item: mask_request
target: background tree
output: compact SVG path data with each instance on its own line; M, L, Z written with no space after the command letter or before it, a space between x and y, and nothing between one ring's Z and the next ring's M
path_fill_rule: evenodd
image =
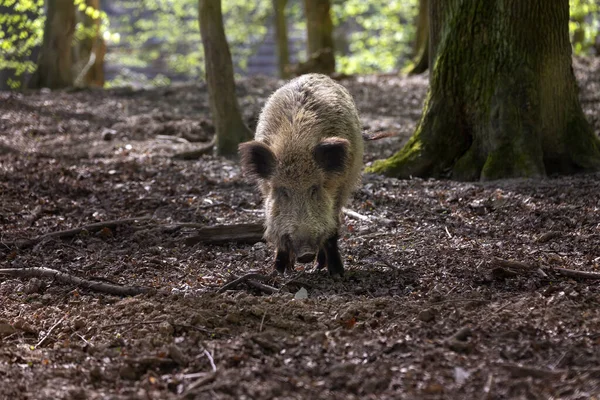
M332 74L335 70L335 60L333 34L333 24L330 12L331 8L329 0L304 0L307 31L307 41L308 59L319 60L312 67L312 72L318 72L326 74Z
M101 33L101 23L103 15L100 11L100 0L86 0L80 4L80 10L77 14L77 19L82 27L76 33L77 44L74 47L74 72L76 76L75 85L88 87L91 86L102 87L104 84L104 59L106 52L106 45Z
M419 0L419 11L416 20L416 31L413 52L414 50L414 58L408 70L408 74L418 74L427 70L429 63L429 0Z
M431 74L431 82L422 117L416 131L405 147L389 159L375 162L369 171L401 177L418 176L450 177L464 180L532 177L600 168L600 141L592 132L586 121L579 102L577 86L571 65L571 47L569 41L569 0L554 1L536 0L525 2L517 0L449 0L430 3L430 41L434 68Z
M37 64L37 69L30 81L30 87L35 88L40 88L44 87L55 89L67 87L73 85L72 60L71 48L75 27L75 6L73 0L47 0L47 15L44 28L43 40Z
M276 42L277 46L277 53L279 72L281 78L288 78L287 68L289 64L289 51L287 29L287 25L285 13L285 8L288 0L273 0Z
M235 93L235 85L232 62L228 44L224 31L221 6L221 0L199 0L199 18L200 30L205 57L206 78L209 95L209 103L215 127L217 151L219 155L230 155L237 154L238 143L251 139L252 133L243 121Z

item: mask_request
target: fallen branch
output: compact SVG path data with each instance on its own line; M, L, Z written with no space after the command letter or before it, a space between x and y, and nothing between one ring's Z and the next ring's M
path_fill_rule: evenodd
M213 244L225 244L231 242L249 244L254 244L263 240L264 228L263 223L254 223L252 224L244 224L222 225L205 227L198 230L196 235L185 239L184 242L187 245L194 245L198 243Z
M48 338L54 329L60 324L64 321L65 317L64 315L60 320L53 325L44 336L34 347L34 349L36 349L44 343Z
M369 221L370 219L369 217L358 213L352 210L345 208L343 208L343 213L348 216L362 221Z
M557 273L568 277L585 279L600 280L600 273L553 267L540 267L532 266L523 262L494 258L491 264L496 267L503 268L513 272L537 272L545 275L544 270Z
M243 283L246 283L260 290L270 294L277 293L279 289L260 283L256 279L264 281L272 278L269 276L257 273L249 273L241 277L237 278L221 287L216 293L222 293L227 290L233 289Z
M567 371L563 370L551 370L534 367L503 363L498 365L510 371L513 376L518 377L550 378L555 379L567 373Z
M173 159L184 160L194 160L198 159L203 155L207 154L211 154L213 149L215 145L215 138L212 141L205 145L196 149L188 151L177 153L172 156Z
M55 270L43 267L39 268L35 268L22 268L0 269L0 275L4 275L21 278L30 278L34 277L39 278L45 277L54 279L60 282L77 285L86 289L98 292L122 296L133 296L149 292L154 288L143 287L124 286L100 282L96 282L84 279L65 273Z
M40 242L49 239L57 238L64 239L75 236L84 231L87 231L92 233L97 232L105 228L113 229L118 226L125 225L150 219L150 217L140 217L138 218L130 218L126 219L105 221L82 226L80 227L66 230L48 233L28 240L3 243L8 248L15 248L22 249L31 247Z

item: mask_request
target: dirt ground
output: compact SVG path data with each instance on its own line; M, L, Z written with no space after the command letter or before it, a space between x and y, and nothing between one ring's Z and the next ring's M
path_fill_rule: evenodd
M406 181L367 175L348 208L360 216L347 216L341 245L347 276L337 281L310 265L289 276L275 276L258 282L280 290L272 294L246 281L228 291L217 292L223 285L250 272L272 273L273 250L261 242L255 244L189 245L184 241L196 232L193 223L206 226L261 222L261 199L254 187L242 178L236 161L207 155L197 160L173 160L172 155L196 147L213 136L204 83L148 90L0 93L0 268L46 267L100 283L153 287L158 291L127 297L101 293L53 278L0 277L0 399L315 399L600 399L600 287L597 279L565 276L559 268L600 273L600 174L546 179L475 183L415 179ZM366 77L343 82L354 95L366 128L373 131L390 130L398 135L367 145L366 162L392 154L406 139L417 123L427 86L427 76L409 77ZM577 60L576 67L584 109L596 132L600 132L600 60ZM253 126L267 95L280 84L276 79L254 78L239 81L239 99L248 123ZM64 239L48 237L17 250L15 242L102 221L132 219L119 225L95 231L88 229ZM494 259L519 261L508 265Z

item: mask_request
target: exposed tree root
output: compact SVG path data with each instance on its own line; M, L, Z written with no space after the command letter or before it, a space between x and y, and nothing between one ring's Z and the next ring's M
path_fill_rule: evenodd
M491 265L498 268L502 268L516 273L521 272L531 273L536 272L541 269L550 272L554 272L567 277L583 279L600 280L600 273L553 267L542 267L532 266L528 264L517 261L506 260L498 258L493 258Z
M51 278L63 283L72 284L97 292L111 294L121 296L133 296L153 291L155 289L148 287L123 286L101 282L96 282L77 277L72 275L48 268L39 268L27 268L19 269L15 268L9 269L0 269L0 275L22 278Z
M14 248L23 249L34 246L36 244L45 240L57 238L63 239L72 237L84 231L92 233L99 231L105 228L113 229L118 226L130 224L141 221L147 220L151 217L140 217L138 218L133 218L118 220L113 220L95 223L72 229L44 234L32 239L22 241L8 242L2 243L5 250Z

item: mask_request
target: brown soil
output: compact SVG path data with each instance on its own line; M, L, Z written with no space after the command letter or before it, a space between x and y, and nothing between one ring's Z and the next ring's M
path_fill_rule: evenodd
M249 272L272 273L273 252L266 244L186 245L183 241L196 230L180 223L211 225L260 222L261 196L241 177L237 162L207 155L196 161L177 161L170 157L212 138L205 86L199 84L144 91L122 89L107 91L0 93L0 268L46 267L91 280L160 289L130 298L103 294L53 279L0 276L0 398L5 399L244 399L377 399L382 398L439 399L587 399L600 395L600 281L562 276L555 267L600 273L600 174L545 179L541 181L519 180L481 184L430 180L397 180L368 175L348 208L368 218L347 217L341 245L347 269L346 277L335 281L311 266L285 277L273 276L261 282L281 290L273 295L245 283L219 294L220 286ZM411 133L419 117L427 83L426 78L369 77L344 82L354 94L366 126L373 131L395 131L399 135L368 144L366 162L392 154ZM576 66L584 108L596 131L600 133L600 62L580 59ZM267 96L279 83L274 79L254 78L239 82L239 99L251 126ZM50 238L18 251L10 243L97 222L143 216L151 218L64 239ZM530 272L494 265L494 258L520 261L534 268ZM303 287L309 298L294 299Z

